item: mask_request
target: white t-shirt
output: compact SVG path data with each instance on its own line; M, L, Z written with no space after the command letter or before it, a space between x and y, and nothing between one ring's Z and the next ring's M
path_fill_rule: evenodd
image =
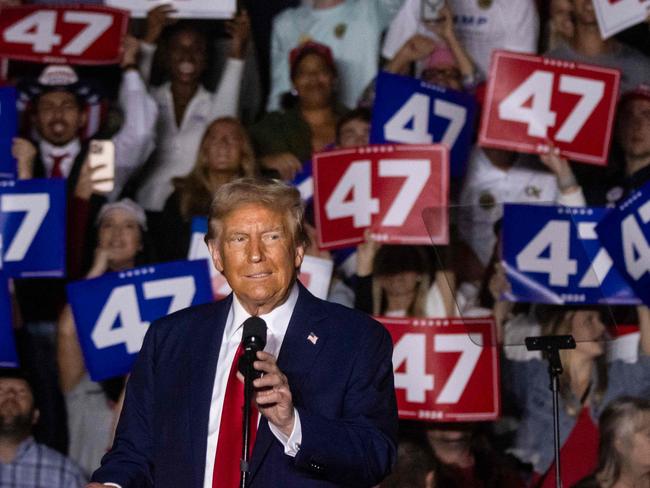
M491 162L481 148L476 147L471 154L467 172L460 195L459 222L459 230L461 237L472 249L483 264L487 265L492 254L496 239L492 227L503 216L503 203L523 203L558 204L570 206L585 206L582 190L565 196L560 193L555 175L548 171L536 160L536 156L520 154L512 167L507 170L500 169Z
M488 74L492 50L499 49L533 53L537 51L539 28L539 17L534 0L447 0L454 15L455 30L459 39L483 75ZM417 32L435 38L435 35L420 22L421 0L406 0L392 22L385 37L382 54L386 58L391 59L406 41Z
M349 107L355 107L358 99L367 85L376 75L379 63L381 35L404 0L345 0L344 2L331 8L317 9L305 5L284 10L274 18L271 39L271 91L267 107L268 112L279 109L281 95L291 89L289 58L290 51L306 40L311 40L327 45L332 51L337 67L339 76L338 93L340 102Z

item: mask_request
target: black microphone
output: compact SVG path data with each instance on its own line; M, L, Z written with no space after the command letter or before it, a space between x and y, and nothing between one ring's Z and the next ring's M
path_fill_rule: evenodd
M255 316L250 316L243 324L242 344L243 352L238 363L238 369L246 378L246 372L250 364L250 369L253 373L251 379L255 379L260 377L262 372L253 369L252 364L257 359L256 352L264 349L266 344L267 332L267 327L264 320Z

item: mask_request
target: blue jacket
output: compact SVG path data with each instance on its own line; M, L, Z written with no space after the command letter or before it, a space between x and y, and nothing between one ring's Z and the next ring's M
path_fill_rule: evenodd
M391 337L380 324L360 312L317 299L302 286L278 358L278 366L288 378L295 406L300 414L302 433L301 448L295 458L285 455L283 446L272 434L265 418L261 418L251 460L250 487L294 487L373 486L387 475L396 458L397 412L393 381ZM230 296L219 302L186 309L154 322L150 327L128 383L123 411L118 426L114 445L92 477L93 481L118 483L124 488L145 487L202 488L204 477L210 403L223 331L232 301ZM315 345L306 338L313 332L319 338Z

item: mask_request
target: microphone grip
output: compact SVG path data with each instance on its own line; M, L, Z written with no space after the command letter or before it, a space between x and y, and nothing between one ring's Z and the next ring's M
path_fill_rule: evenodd
M256 352L258 351L255 348L245 349L239 359L238 366L238 370L245 378L247 373L247 367L250 363L252 373L251 377L251 381L261 377L262 375L262 371L256 370L251 366L257 359Z

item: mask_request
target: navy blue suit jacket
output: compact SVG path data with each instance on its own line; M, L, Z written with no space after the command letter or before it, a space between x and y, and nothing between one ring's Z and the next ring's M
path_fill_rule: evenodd
M393 382L391 337L383 326L361 312L317 299L300 284L299 296L278 357L278 366L288 378L294 404L300 415L302 434L301 448L295 458L285 455L283 446L272 433L265 418L261 418L251 460L250 487L292 487L373 486L387 475L396 458L397 412ZM232 301L230 297L221 301L180 311L157 321L150 327L128 383L124 405L113 447L93 476L93 481L120 483L123 488L142 487L202 488L204 477L209 410L223 331ZM308 338L311 332L319 338L314 345Z

